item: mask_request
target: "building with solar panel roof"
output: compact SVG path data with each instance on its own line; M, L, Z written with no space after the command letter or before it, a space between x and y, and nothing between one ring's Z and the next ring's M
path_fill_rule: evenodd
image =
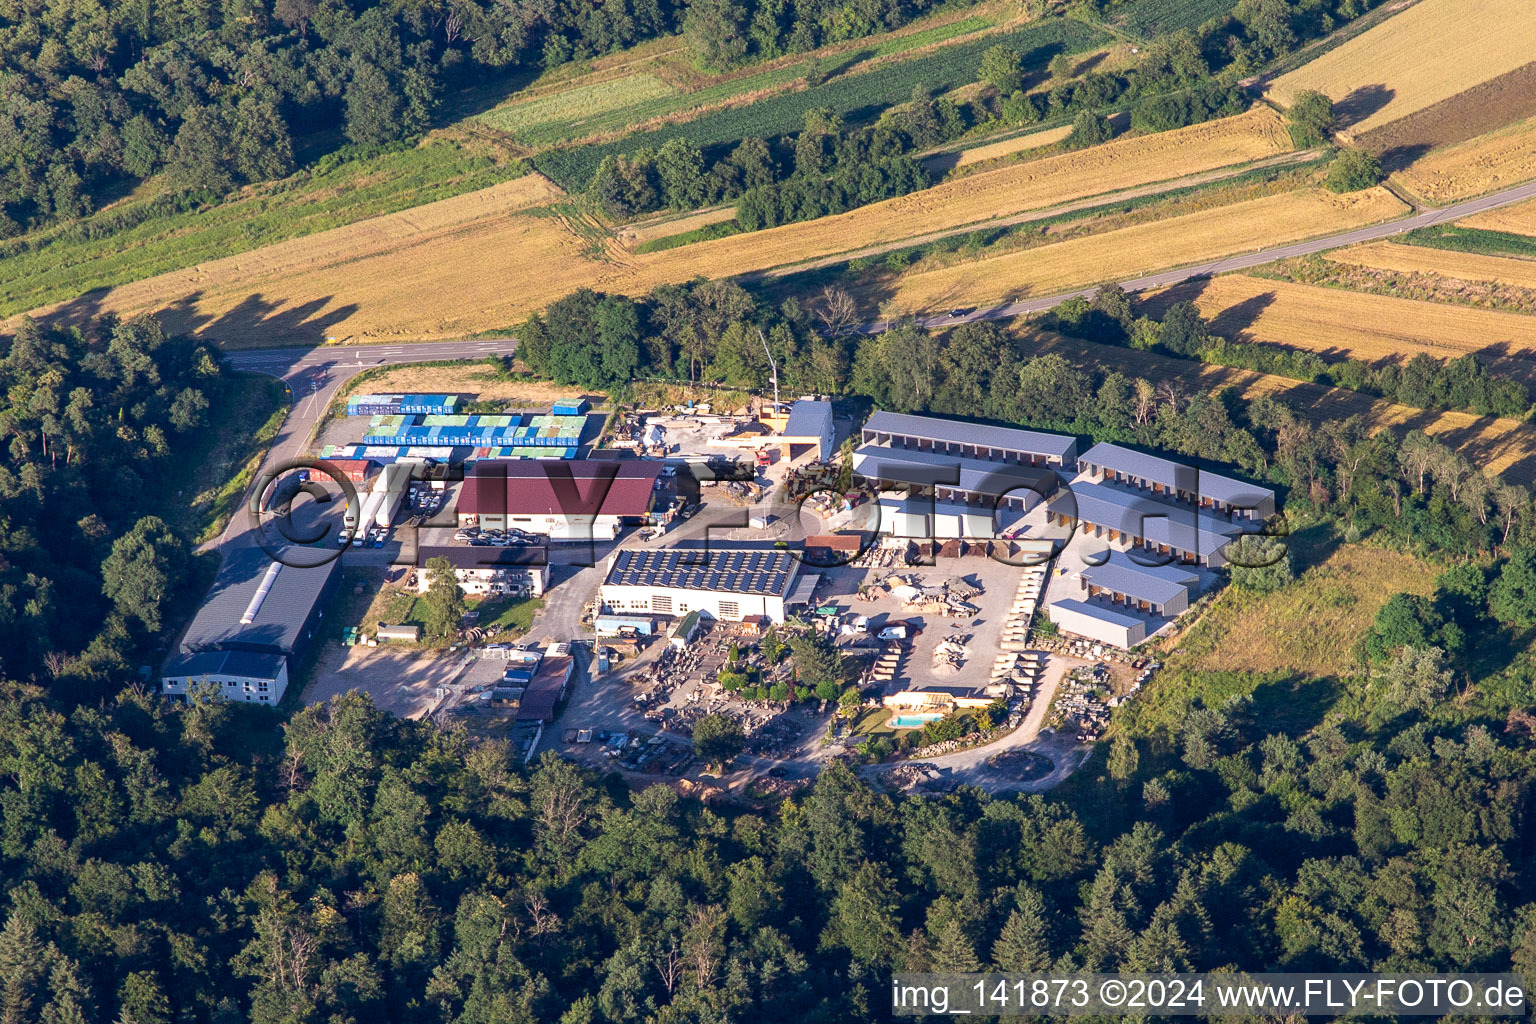
M680 618L692 612L718 620L737 621L758 615L772 622L783 622L788 608L809 602L817 577L800 574L801 561L783 550L709 547L618 551L612 556L600 594L603 614L642 614Z

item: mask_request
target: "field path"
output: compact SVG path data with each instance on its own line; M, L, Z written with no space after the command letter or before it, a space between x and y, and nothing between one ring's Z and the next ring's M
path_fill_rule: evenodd
M1338 248L1381 240L1419 228L1460 219L1536 198L1536 182L1530 182L1500 192L1437 209L1423 210L1405 218L1255 251L1201 262L1121 280L1119 284L1129 292L1163 288L1187 280L1256 267L1288 258L1312 255ZM938 315L918 319L920 324L932 327L950 325L981 319L1006 319L1047 310L1074 296L1091 297L1098 288L1094 286L1000 304L970 311L958 317ZM858 329L867 333L889 329L888 320L863 324Z
M1057 206L945 229L880 245L866 247L811 261L771 269L754 276L773 277L829 266L857 258L876 256L978 230L1013 226L1178 190L1228 179L1258 169L1303 163L1318 156L1320 151L1310 150L1281 155L1238 167L1219 169L1141 187L1096 196Z

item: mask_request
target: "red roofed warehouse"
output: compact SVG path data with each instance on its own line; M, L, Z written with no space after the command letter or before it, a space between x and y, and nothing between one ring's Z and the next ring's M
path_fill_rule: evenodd
M458 524L498 529L515 528L548 535L551 540L613 539L625 522L646 518L653 506L661 464L637 461L591 461L523 460L477 464L462 484L457 504Z

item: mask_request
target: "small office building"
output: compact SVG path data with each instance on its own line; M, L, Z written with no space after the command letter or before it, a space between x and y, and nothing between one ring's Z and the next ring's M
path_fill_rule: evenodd
M505 547L485 546L419 546L417 553L417 588L419 593L425 593L430 585L427 563L434 558L446 558L454 570L460 586L470 596L500 595L525 591L532 597L542 596L549 583L548 549L541 545L514 545Z
M653 509L661 463L641 461L522 461L477 463L461 484L456 509L459 526L501 529L513 528L548 536L551 541L615 539L624 525L642 523Z
M184 700L192 691L207 688L231 700L274 706L283 698L293 667L316 640L324 612L341 576L337 559L315 567L288 566L274 561L256 545L241 545L227 551L212 589L184 634L177 651L162 667L161 690L167 696Z
M737 622L755 615L774 623L784 622L786 611L807 588L796 584L814 582L814 578L799 579L799 560L787 551L772 549L724 549L712 547L617 551L610 559L606 577L600 588L601 613L609 616L650 615L683 618L694 612L717 620Z

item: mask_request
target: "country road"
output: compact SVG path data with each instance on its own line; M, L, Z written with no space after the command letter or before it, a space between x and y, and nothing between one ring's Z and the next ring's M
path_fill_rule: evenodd
M232 370L261 373L280 378L289 389L292 405L256 476L256 481L271 467L302 454L313 430L343 383L365 370L381 365L436 360L482 358L491 355L509 355L516 349L516 339L499 339L378 346L364 345L239 351L227 354L227 362ZM244 536L249 525L242 501L218 539L204 545L202 551L231 544L252 542Z

